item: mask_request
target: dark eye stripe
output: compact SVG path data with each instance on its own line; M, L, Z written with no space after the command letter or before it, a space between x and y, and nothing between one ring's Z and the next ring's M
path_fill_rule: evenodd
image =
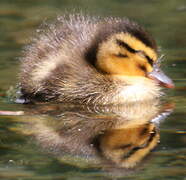
M153 60L143 51L139 50L135 52L140 53L144 54L143 55L147 60L150 65L153 66L153 62L154 64Z
M149 138L145 144L141 146L133 147L135 148L131 149L131 151L123 156L122 159L126 159L130 157L138 151L138 150L143 149L149 146L152 141L157 133L155 132L157 131L152 131L155 133L151 133Z
M113 148L115 150L119 149L123 149L123 150L127 148L129 148L133 145L131 144L122 144Z
M126 48L129 52L134 53L138 52L129 46L129 45L122 41L118 39L116 39L116 43L120 46Z
M126 43L118 39L116 39L116 43L120 46L126 48L129 52L134 53L142 52L150 65L153 66L153 60L147 55L145 55L147 54L143 51L136 50L132 48Z
M145 56L148 62L152 67L153 65L153 61L150 57L145 54Z
M139 67L142 71L147 72L147 70L145 66L143 65L139 65Z

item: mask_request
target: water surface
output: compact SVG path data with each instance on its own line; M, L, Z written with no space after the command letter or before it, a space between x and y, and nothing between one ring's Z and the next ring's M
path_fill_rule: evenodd
M101 179L165 179L186 179L186 173L186 70L186 53L185 49L186 45L186 38L185 34L186 24L186 4L185 0L181 0L177 1L173 0L162 1L158 0L127 0L123 1L119 0L110 0L106 1L100 0L66 0L62 1L58 0L51 1L47 0L29 0L25 1L21 0L1 0L0 5L0 106L1 110L6 110L17 111L21 110L29 112L24 116L0 116L0 179L7 179ZM23 105L11 103L9 99L5 97L8 89L16 84L17 80L18 67L22 47L29 42L30 38L39 25L44 21L51 20L57 16L73 9L79 9L90 14L102 16L126 16L137 21L148 29L156 39L162 54L166 55L162 67L166 72L175 82L176 88L167 92L166 102L158 111L148 112L155 117L165 111L166 104L171 107L172 114L167 117L158 126L160 138L160 142L153 151L137 167L128 169L123 168L109 162L100 161L100 154L95 149L87 148L85 152L79 152L81 148L75 152L68 153L70 147L65 147L59 143L53 144L54 140L45 135L54 132L58 132L64 139L64 132L66 132L66 139L68 134L65 130L72 129L74 122L75 130L82 129L75 125L78 122L70 121L69 117L73 117L80 122L86 122L87 118L98 125L104 123L108 125L105 120L111 121L111 119L118 118L118 112L124 112L124 110L116 111L106 115L104 110L97 115L93 109L91 112L74 107L66 105L56 109L55 105L51 107L41 106L37 107L33 106L28 107ZM91 137L96 137L96 133L108 133L112 128L112 133L118 134L117 127L121 128L121 124L116 126L111 126L101 129L93 133ZM142 119L149 123L150 117ZM140 125L139 129L146 125L145 123ZM119 114L119 118L124 115ZM123 134L126 134L126 128ZM66 116L58 116L64 114Z

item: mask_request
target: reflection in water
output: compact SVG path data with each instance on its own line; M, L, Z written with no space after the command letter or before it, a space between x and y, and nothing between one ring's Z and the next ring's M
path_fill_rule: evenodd
M84 159L86 163L89 162L89 164L103 167L108 167L133 168L156 146L159 141L160 136L159 133L159 124L173 109L171 105L160 105L158 101L150 102L132 104L128 104L117 106L89 107L78 107L70 106L67 107L59 105L42 105L36 108L34 114L42 113L46 115L40 115L28 116L28 119L24 116L26 124L25 127L24 132L35 137L40 146L49 151L59 156L64 160L66 156L71 157L69 163L73 163L73 158L79 158ZM65 159L69 162L69 158Z
M114 129L106 131L106 132L100 140L100 147L103 155L107 158L108 158L114 162L118 165L126 168L130 168L134 167L137 163L155 147L159 140L159 134L154 124L150 123L149 124L139 125L134 126L130 128Z

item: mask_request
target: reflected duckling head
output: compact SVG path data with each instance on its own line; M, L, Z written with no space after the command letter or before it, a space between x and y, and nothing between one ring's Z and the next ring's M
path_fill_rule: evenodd
M154 124L150 123L151 124L147 124L131 127L132 128L115 129L106 131L100 138L100 149L102 154L108 159L115 163L120 167L127 168L134 168L151 150L155 148L155 147L159 141L160 136L156 126Z
M22 98L32 101L47 101L70 102L76 102L84 104L117 104L129 102L143 101L156 98L160 96L160 85L167 87L173 87L173 83L159 68L157 64L158 57L156 44L153 38L141 27L136 23L125 18L96 18L77 14L73 15L59 17L53 25L47 25L47 30L41 30L42 32L35 38L33 43L25 50L23 55L20 76L20 82Z

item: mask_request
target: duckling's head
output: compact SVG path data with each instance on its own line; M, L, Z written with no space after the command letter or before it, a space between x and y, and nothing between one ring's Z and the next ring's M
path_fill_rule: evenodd
M159 141L160 136L158 131L155 125L153 124L142 124L144 125L139 125L121 129L111 129L107 131L101 136L100 141L100 148L102 151L103 155L107 158L111 160L120 166L126 168L132 168L136 166L151 150L155 148L155 147Z
M145 79L145 81L150 81L155 80L156 84L159 84L169 88L171 88L174 86L171 80L159 69L157 48L156 44L153 38L142 28L139 25L128 20L123 21L125 22L118 22L112 23L112 21L107 23L105 27L103 26L104 32L99 34L96 42L93 47L94 51L89 51L88 55L91 60L92 57L92 62L96 68L99 72L109 76L116 77L126 82L129 81L129 84L137 82L140 79Z

